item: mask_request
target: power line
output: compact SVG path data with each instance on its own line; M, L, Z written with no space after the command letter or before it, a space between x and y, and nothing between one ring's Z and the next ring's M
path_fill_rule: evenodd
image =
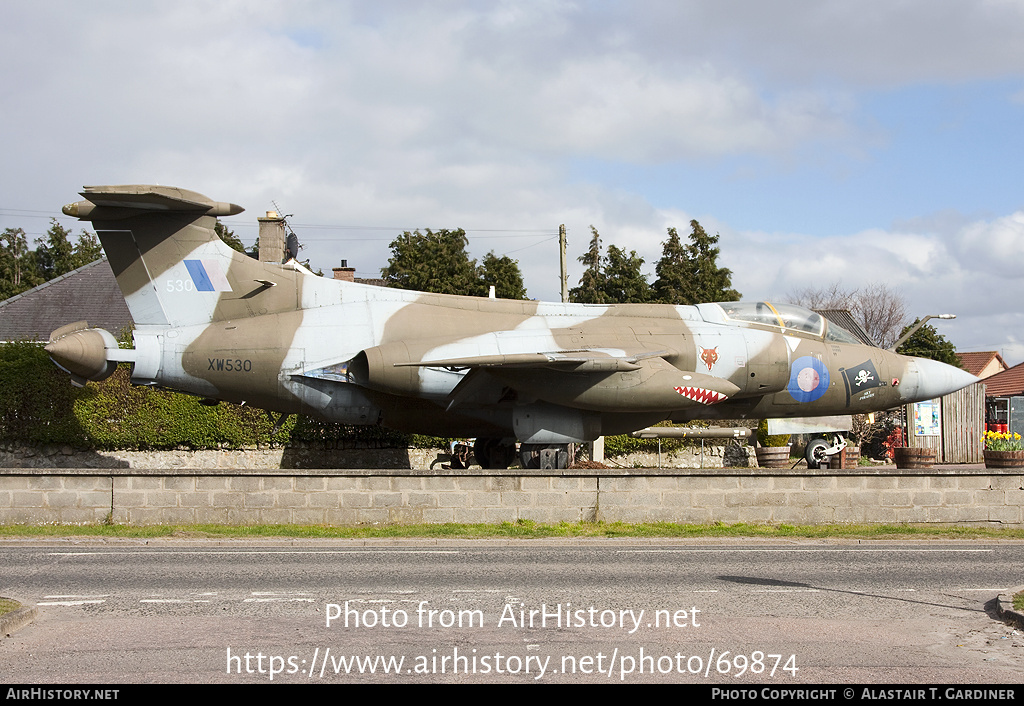
M294 223L293 227L301 227L317 229L337 229L341 230L348 229L371 230L388 230L411 231L426 227L420 226L414 228L395 226L339 225L341 224L322 224ZM518 229L496 228L463 228L468 232L502 232L509 233L542 234L551 233L550 229Z
M554 235L543 240L523 247L507 251L502 254L506 255L523 250L534 247L538 245L550 242L554 240L558 239L559 235Z
M394 233L410 232L428 228L422 227L381 226L328 224L295 223L291 227L318 230L329 230L384 231ZM467 235L475 233L491 233L503 235L474 236L478 239L509 238L517 238L552 235L552 231L548 229L463 228ZM79 220L53 211L6 208L0 208L0 216L36 218L54 218L72 220ZM255 228L259 224L228 221L224 224L233 230L237 228ZM355 240L358 238L331 238L335 240ZM324 240L324 238L306 237L305 240ZM439 228L431 230L442 230Z

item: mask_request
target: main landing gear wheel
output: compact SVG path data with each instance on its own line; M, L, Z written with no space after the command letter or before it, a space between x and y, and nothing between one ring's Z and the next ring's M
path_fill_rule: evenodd
M505 442L499 438L477 438L474 443L473 452L478 464L485 469L507 469L516 457L516 447L514 442Z
M832 446L825 439L819 438L815 438L808 443L805 456L809 467L815 469L820 468L820 464L828 462L828 449Z
M519 454L521 467L525 469L567 469L571 463L570 456L570 444L520 444Z

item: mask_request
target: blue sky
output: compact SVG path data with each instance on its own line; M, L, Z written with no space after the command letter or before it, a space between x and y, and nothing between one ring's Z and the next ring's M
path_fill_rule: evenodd
M757 154L722 155L713 159L647 164L578 159L569 167L572 178L582 181L593 180L613 188L639 191L656 207L671 208L681 203L699 205L702 214L720 214L736 229L792 230L823 236L894 224L949 210L981 218L1015 211L1024 205L1024 192L1006 168L1024 162L1024 103L1013 99L1022 90L1020 80L983 82L966 85L923 85L860 95L853 117L865 138L848 149L810 146L788 159Z
M228 223L244 240L255 238L255 218L277 202L292 218L312 265L326 269L346 258L362 276L376 276L389 257L388 242L404 229L462 227L469 230L473 257L492 249L519 259L531 297L557 298L557 227L567 224L572 258L584 251L593 224L607 243L639 251L652 274L668 226L685 232L692 217L721 236L722 259L746 298L780 298L805 287L840 282L847 290L883 283L902 292L911 316L952 311L959 319L938 326L961 350L998 350L1012 363L1024 361L1024 195L1019 176L1024 156L1024 4L1010 0L865 2L646 0L642 2L387 2L304 1L133 3L97 1L4 4L1 126L7 143L0 178L0 224L38 235L85 183L163 183L189 188L248 208ZM573 261L571 285L581 273Z

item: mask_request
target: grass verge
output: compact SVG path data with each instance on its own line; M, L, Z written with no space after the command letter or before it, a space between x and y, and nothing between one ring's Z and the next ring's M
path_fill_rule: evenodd
M1013 599L1013 603L1014 609L1020 612L1024 613L1024 592L1021 592L1014 595Z
M496 524L432 524L341 526L315 525L167 525L137 526L110 524L70 525L0 525L0 538L84 536L134 538L343 538L352 539L375 538L442 538L463 539L486 538L712 538L716 537L889 539L894 538L975 539L1024 539L1024 530L968 526L945 526L904 524L840 525L764 525L740 523L733 524L623 523L584 522L540 523L526 520Z
M14 611L21 607L21 604L17 601L10 599L0 598L0 616Z

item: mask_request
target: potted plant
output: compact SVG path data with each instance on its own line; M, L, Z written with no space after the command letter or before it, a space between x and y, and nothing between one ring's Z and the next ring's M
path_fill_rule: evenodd
M931 468L936 461L937 453L935 449L924 447L897 447L893 449L895 465L899 469L916 469Z
M768 420L761 420L758 426L756 436L758 444L755 450L758 466L764 468L788 468L790 457L790 435L768 435Z
M984 452L985 464L987 468L1015 468L1024 467L1024 445L1021 440L1021 435L1017 433L986 431L983 436Z

